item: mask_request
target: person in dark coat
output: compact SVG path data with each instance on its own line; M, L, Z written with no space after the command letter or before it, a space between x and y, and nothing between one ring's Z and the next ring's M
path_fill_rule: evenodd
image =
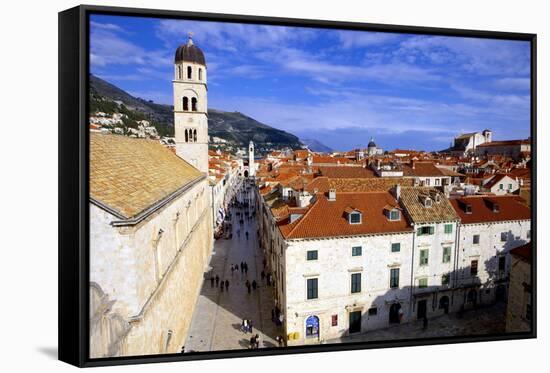
M213 277L210 278L211 285L212 289L214 286L215 278Z
M255 291L257 287L257 284L255 280L253 280L252 283L252 287Z
M252 293L251 292L251 286L249 281L247 280L245 284L247 288L248 294Z
M261 272L261 275L262 283L265 279L265 272L263 269Z
M244 264L241 260L240 266L241 274L243 272L244 268Z
M216 288L218 286L219 282L219 277L217 274L215 277Z
M229 282L226 278L225 283L225 287L228 292L229 285Z

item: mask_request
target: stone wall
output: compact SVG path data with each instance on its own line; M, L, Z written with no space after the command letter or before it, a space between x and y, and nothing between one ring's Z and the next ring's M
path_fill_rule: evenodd
M531 324L528 306L531 305L531 265L526 261L513 255L511 258L512 269L510 273L509 292L506 317L506 332L510 333L515 332L527 332L531 331Z
M111 311L130 323L131 328L125 340L123 355L151 354L168 352L178 352L185 338L212 247L213 233L208 183L205 179L135 226L113 227L110 223L117 219L94 205L90 206L90 280L98 285L112 302ZM95 351L100 355L111 356L109 351ZM166 343L170 329L172 333L167 348ZM90 341L104 346L109 343Z

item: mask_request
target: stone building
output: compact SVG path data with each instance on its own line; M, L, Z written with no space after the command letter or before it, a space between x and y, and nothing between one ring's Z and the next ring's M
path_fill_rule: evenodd
M174 104L176 155L158 141L95 133L90 133L90 352L91 358L168 353L179 353L186 338L194 308L213 245L211 197L208 182L208 140L206 114L206 67L203 53L190 40L177 49L175 59Z
M469 196L451 200L453 207L461 219L457 260L456 285L461 302L457 303L469 308L482 304L491 303L498 300L503 301L507 298L507 287L511 265L509 251L530 241L531 231L531 212L529 207L520 196Z
M532 286L531 275L532 253L532 248L531 241L510 251L511 257L509 289L506 318L506 332L510 333L517 332L530 332L532 328Z
M410 278L410 264L412 241L412 230L395 196L386 191L352 193L331 191L316 194L308 211L293 209L287 219L280 222L272 243L266 241L268 256L271 261L277 286L277 299L284 315L289 345L302 345L385 327L390 323L403 321L407 314L409 302L409 289L405 286Z
M492 131L487 129L481 132L476 132L461 134L454 138L454 142L450 149L451 154L459 156L464 156L468 154L475 153L478 146L492 142Z
M531 148L531 144L530 139L526 139L522 140L511 140L495 141L482 144L476 147L475 151L476 155L481 156L486 156L499 155L506 156L510 157L516 161L523 157L530 156Z
M401 200L406 214L410 220L414 229L412 240L412 281L409 285L411 289L411 298L410 318L415 319L421 319L438 315L449 312L454 303L452 275L456 270L456 259L459 218L449 201L438 189L427 187L402 187Z

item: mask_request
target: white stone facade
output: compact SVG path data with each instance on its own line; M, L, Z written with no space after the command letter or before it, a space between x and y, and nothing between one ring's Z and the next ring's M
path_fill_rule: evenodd
M209 139L208 132L207 109L207 91L206 66L199 64L186 61L175 64L175 68L173 84L174 100L174 118L176 149L176 154L198 169L203 172L208 173L208 143ZM187 69L191 69L191 78L187 78Z
M91 357L153 354L179 351L186 336L194 306L212 247L212 235L210 201L207 179L204 179L138 224L113 226L117 218L94 204L90 204L90 281L95 284L114 302L108 311L126 323L127 327L121 335L109 335L110 322L96 329L96 335L91 335L91 346L102 346L111 345L108 352L100 348L93 352ZM106 337L111 343L104 343Z

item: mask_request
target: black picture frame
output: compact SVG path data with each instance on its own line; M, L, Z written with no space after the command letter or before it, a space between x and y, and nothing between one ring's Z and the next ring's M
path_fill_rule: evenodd
M58 333L59 349L59 360L81 367L181 361L203 359L211 359L335 351L474 342L495 341L536 338L537 322L537 252L536 248L537 226L536 222L537 210L537 138L536 133L537 101L537 38L536 34L377 24L349 22L252 16L146 9L81 5L59 13L59 150L59 245L58 250L59 274L59 329ZM532 331L527 333L431 338L415 340L400 340L261 349L257 350L216 351L212 352L140 356L92 359L88 358L89 344L88 316L89 312L88 234L89 214L89 159L88 102L87 98L89 85L89 18L91 14L97 14L245 23L372 31L432 35L455 36L528 41L531 46L531 143L532 151L531 214L533 254L532 261Z

